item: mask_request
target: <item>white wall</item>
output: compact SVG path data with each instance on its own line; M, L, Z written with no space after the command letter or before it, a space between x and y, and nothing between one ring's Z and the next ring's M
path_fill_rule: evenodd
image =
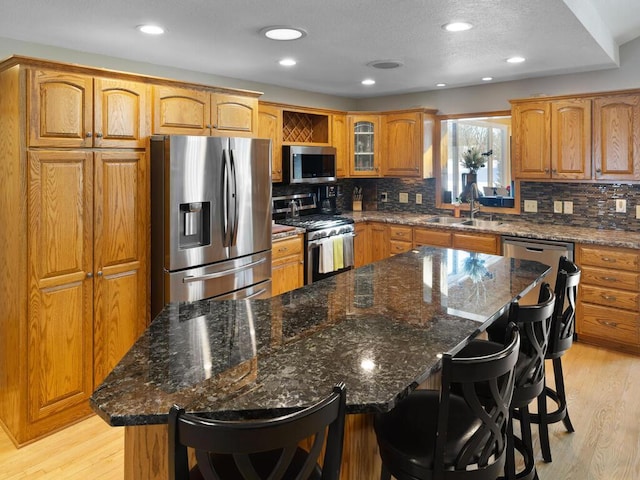
M443 114L469 113L510 109L509 99L524 98L541 95L557 95L598 92L626 89L640 88L640 37L620 47L620 68L599 71L534 78L518 81L495 83L472 87L456 88L358 100L357 110L385 110L418 107L436 108Z
M117 58L38 44L14 40L0 37L0 59L4 59L13 55L18 55L115 70L222 87L243 89L263 92L262 100L288 104L340 110L351 110L355 108L355 100L348 98L309 92L215 75Z
M640 88L640 37L620 47L620 68L575 74L544 77L509 82L495 83L472 87L456 88L366 99L352 99L309 92L191 71L81 52L8 39L0 37L0 58L5 58L14 54L118 70L224 87L245 89L265 92L261 99L288 104L342 110L388 110L417 107L435 108L444 114L468 113L510 109L509 99L522 98L540 95L557 95L606 91L635 88Z

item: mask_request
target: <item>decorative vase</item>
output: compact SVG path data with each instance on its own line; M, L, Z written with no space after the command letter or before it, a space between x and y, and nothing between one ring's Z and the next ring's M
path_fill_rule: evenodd
M460 196L462 202L468 203L470 199L472 185L477 182L477 172L471 171L472 172L462 174L462 180L464 185L463 190Z

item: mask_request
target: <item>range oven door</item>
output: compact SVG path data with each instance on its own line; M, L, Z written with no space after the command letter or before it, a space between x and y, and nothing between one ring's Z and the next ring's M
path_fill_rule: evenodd
M323 238L318 240L306 241L306 248L305 275L305 284L309 284L328 277L344 272L353 268L353 240L354 234L350 232L344 234ZM331 261L326 261L324 257L327 253L326 246L328 242L340 241L343 245L342 258L342 267ZM333 255L333 249L330 249L329 255Z

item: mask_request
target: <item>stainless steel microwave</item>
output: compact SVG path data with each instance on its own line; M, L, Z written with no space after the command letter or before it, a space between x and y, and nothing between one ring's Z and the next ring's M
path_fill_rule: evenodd
M293 184L314 184L336 182L336 149L332 147L302 146L291 145L293 146L283 146L283 180L288 183Z

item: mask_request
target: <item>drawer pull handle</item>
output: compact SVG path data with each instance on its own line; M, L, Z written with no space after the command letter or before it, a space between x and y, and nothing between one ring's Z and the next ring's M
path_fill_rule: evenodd
M603 280L611 282L616 282L618 281L616 277L603 277Z
M602 298L608 301L616 301L616 297L615 296L603 295L602 294Z
M610 263L616 263L616 259L615 258L603 257L602 256L602 261Z
M608 321L602 320L598 321L605 326L614 327L614 328L618 326L619 325L615 322Z
M285 252L289 249L286 247L282 247L277 250L280 252Z

